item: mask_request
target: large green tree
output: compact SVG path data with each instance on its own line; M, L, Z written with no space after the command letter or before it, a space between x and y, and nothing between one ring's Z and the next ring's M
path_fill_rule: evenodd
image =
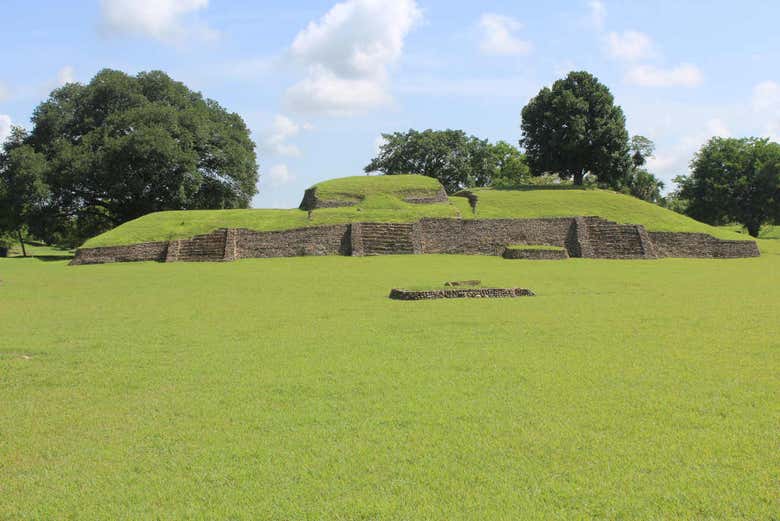
M24 256L26 256L22 230L33 220L47 202L48 190L44 180L47 166L44 156L25 143L28 136L22 128L14 127L9 137L3 144L0 154L0 235L14 235L18 238Z
M421 132L414 130L381 135L384 139L376 157L364 168L365 172L380 172L387 175L410 174L420 174L435 178L440 181L447 191L451 193L464 188L479 186L489 186L499 179L506 183L517 183L528 173L521 152L505 142L499 142L494 145L485 140L467 134L461 130L449 130L437 131L429 129Z
M625 126L625 119L622 109L614 104L614 99L608 88L587 72L572 72L564 79L556 81L551 88L544 87L522 110L522 127L523 137L520 142L525 151L532 175L554 173L565 179L573 179L575 185L581 185L586 174L596 175L600 182L609 184L612 180L624 178L630 166L628 135Z
M175 209L246 208L256 191L258 170L253 142L242 118L158 71L143 72L133 76L114 70L102 70L86 85L71 83L54 91L34 112L32 130L25 142L45 158L47 166L45 180L51 193L37 223L43 234L71 233L79 240L150 212Z
M766 223L780 221L780 144L765 139L747 138L716 138L709 140L692 159L690 176L676 179L680 184L680 196L687 204L686 213L692 217L715 225L736 222L745 226L751 236L757 237L761 226Z

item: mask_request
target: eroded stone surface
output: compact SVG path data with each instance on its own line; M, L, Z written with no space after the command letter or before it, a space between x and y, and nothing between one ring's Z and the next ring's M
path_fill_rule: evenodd
M504 259L516 259L539 260L562 260L570 258L565 250L557 249L519 249L507 248L502 255Z
M461 289L448 289L416 291L400 289L393 289L390 293L389 298L397 300L405 300L409 301L420 300L442 299L465 298L511 298L536 295L530 289L520 288L463 288Z

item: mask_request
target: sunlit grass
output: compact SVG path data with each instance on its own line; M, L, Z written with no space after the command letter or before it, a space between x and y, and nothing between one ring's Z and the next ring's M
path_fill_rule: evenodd
M761 241L762 258L731 260L668 259L655 261L568 260L521 263L483 256L306 257L217 263L125 264L67 267L64 262L0 259L0 519L453 519L776 519L780 513L778 489L780 397L780 249L773 241ZM467 280L533 289L536 298L403 302L387 299L391 287L435 286L447 280Z

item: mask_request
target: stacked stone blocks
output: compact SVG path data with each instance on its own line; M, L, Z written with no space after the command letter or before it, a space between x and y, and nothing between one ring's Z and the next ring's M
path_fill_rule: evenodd
M702 233L648 232L642 226L619 224L595 217L570 217L565 218L515 219L464 219L426 218L414 223L358 223L308 227L281 231L259 231L244 229L223 229L186 239L99 248L83 248L78 250L72 264L86 264L141 261L230 261L242 258L260 258L317 255L450 254L502 255L508 245L546 245L564 248L569 257L628 259L650 259L663 257L737 258L759 256L759 251L755 241L725 241Z

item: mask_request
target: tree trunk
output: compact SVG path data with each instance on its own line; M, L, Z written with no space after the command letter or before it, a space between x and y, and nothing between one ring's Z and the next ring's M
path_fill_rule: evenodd
M752 224L747 224L746 227L750 236L757 238L759 234L760 228L760 224L756 224L750 223Z
M580 171L582 172L578 172L574 173L574 185L579 186L583 185L584 172Z
M18 238L20 243L23 255L23 257L27 257L26 250L24 242L20 228L18 231L17 229L18 234Z

